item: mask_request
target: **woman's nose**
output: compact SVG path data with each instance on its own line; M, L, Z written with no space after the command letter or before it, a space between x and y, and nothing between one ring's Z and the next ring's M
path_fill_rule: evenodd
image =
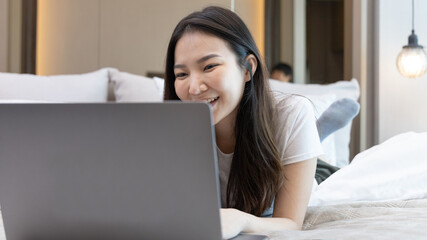
M205 84L199 76L193 76L192 78L191 76L190 82L189 93L192 95L199 95L208 89L207 85Z

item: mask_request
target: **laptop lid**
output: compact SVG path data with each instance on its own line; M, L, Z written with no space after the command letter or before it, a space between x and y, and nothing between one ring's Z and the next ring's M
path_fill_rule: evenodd
M70 239L98 238L109 239L221 239L216 154L211 113L208 105L201 103L167 103L113 104L0 104L0 202L6 236L8 240L57 238Z

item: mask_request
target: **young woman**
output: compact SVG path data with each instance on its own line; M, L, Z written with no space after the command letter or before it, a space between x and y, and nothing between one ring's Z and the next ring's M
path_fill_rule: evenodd
M167 52L164 100L202 101L210 103L213 111L219 163L222 207L221 212L222 231L225 238L230 238L241 232L256 233L289 229L301 229L312 187L316 165L316 159L322 152L311 104L305 98L294 96L274 97L269 89L267 72L255 43L248 29L243 22L234 12L218 7L209 7L200 12L194 12L180 21L173 32Z

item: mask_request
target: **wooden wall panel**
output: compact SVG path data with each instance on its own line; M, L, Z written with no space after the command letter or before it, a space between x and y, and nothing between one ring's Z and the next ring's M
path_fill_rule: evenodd
M265 49L265 1L263 0L235 0L235 11L242 19L248 27L260 51L260 52L264 57Z
M100 2L100 67L115 67L123 71L144 75L148 72L163 72L167 46L170 37L175 26L183 17L196 10L201 10L203 7L214 4L229 8L230 6L230 0L205 0L201 1L185 0L178 1L172 0L164 1L150 0L141 1L139 0L104 0Z
M254 36L262 52L264 47L264 30L263 22L264 0L239 1L223 0L164 0L160 1L151 0L39 0L37 38L37 73L43 75L58 74L81 73L104 67L113 67L136 74L145 75L149 72L163 72L167 45L173 29L180 19L192 12L210 5L216 5L228 8L234 3L234 8L247 24Z
M293 46L293 30L294 32L293 25L293 0L281 0L281 13L282 11L281 18L281 33L280 40L281 38L280 61L288 63L293 66L294 53Z
M0 72L6 72L8 68L7 62L8 60L8 47L7 49L8 43L8 0L0 0Z
M37 68L36 73L42 75L60 74L81 73L96 70L99 66L99 0L38 0L38 7L37 46Z

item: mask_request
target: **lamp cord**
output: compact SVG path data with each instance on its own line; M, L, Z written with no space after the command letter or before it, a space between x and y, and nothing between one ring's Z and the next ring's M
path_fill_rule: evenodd
M414 33L414 0L412 0L412 33Z

